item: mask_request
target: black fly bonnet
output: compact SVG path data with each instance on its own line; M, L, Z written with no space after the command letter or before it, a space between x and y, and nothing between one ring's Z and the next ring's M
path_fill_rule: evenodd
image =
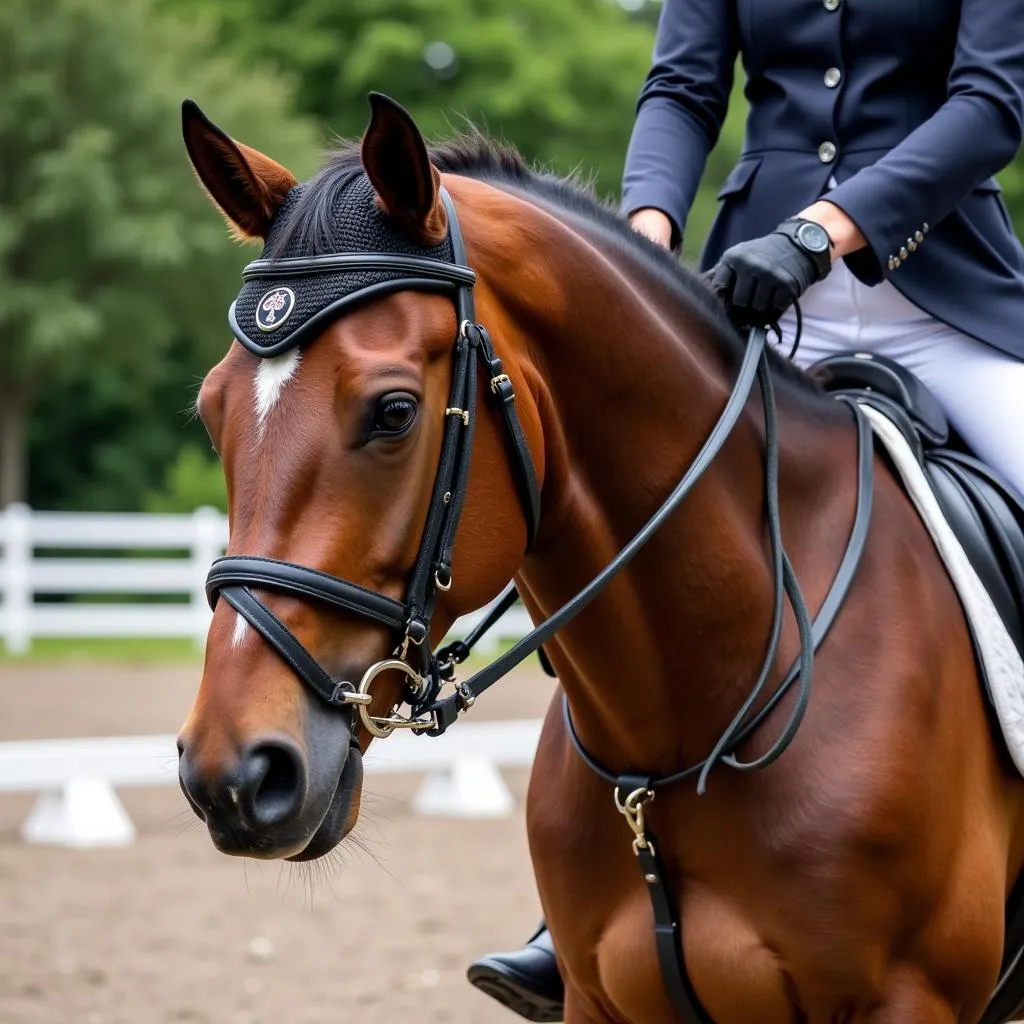
M456 262L451 234L432 248L416 245L397 232L377 206L373 187L363 172L355 169L332 188L329 216L312 225L301 223L304 190L313 186L298 185L289 193L272 226L261 257L243 270L243 287L229 311L229 322L238 341L257 356L272 357L314 340L329 324L354 305L399 289L451 292L459 286L471 287L476 275Z

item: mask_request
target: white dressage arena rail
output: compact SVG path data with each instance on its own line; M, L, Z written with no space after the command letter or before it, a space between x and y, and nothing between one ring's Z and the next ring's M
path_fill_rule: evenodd
M202 647L212 618L205 596L205 581L211 562L223 552L228 541L228 517L207 506L185 514L41 512L13 503L0 512L0 637L8 652L18 655L28 652L35 637L113 637L192 638ZM524 609L516 605L494 628L479 648L484 652L503 640L520 638L532 625ZM106 595L143 595L179 598L175 603L88 602L80 600L36 601L56 595L71 598ZM453 637L465 635L482 612L460 619L450 632ZM139 553L148 551L161 557L140 557ZM126 552L128 557L113 556L108 552Z
M177 754L174 735L0 742L0 793L35 792L41 794L20 832L25 842L80 847L131 844L136 830L114 790L122 787L177 786ZM426 774L412 801L412 811L423 816L483 818L500 817L513 812L513 799L497 769L530 767L542 727L539 719L474 723L466 720L440 738L418 737L402 732L372 745L363 761L365 774Z
M25 654L36 637L191 637L202 647L211 619L203 585L211 562L223 552L228 538L227 517L212 508L200 508L191 514L94 513L39 512L17 503L0 510L0 640L11 654ZM177 785L175 744L172 736L136 736L0 743L0 792L34 792L42 794L21 830L25 841L77 846L131 843L135 830L116 794L116 787ZM426 773L412 803L415 812L429 815L487 817L511 813L513 800L497 769L531 765L541 722L462 723L440 739L398 734L372 747L365 761L366 773L389 772ZM523 607L511 608L477 648L485 653L502 641L519 639L532 625ZM463 637L485 612L486 608L457 621L449 636ZM125 595L177 596L178 603L125 603ZM122 600L99 602L73 599L99 595L118 595ZM72 600L36 601L55 595Z

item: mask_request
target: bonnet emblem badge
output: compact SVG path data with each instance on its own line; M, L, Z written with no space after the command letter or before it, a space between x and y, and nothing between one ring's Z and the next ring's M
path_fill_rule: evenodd
M256 324L259 329L265 332L271 332L280 327L289 317L295 306L295 296L291 289L280 287L271 290L262 296L258 303L256 311Z

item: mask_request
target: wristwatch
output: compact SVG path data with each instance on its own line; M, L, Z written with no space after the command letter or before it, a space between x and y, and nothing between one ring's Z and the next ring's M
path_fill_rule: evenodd
M802 250L812 257L817 267L819 280L825 277L831 269L831 254L832 242L826 230L814 221L798 218L790 218L780 224L776 232L787 236Z

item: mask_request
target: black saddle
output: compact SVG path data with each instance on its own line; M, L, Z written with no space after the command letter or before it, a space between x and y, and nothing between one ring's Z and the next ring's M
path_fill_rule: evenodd
M975 455L950 426L938 400L914 374L885 357L863 353L844 353L816 362L809 371L829 393L852 396L886 414L900 428L923 467L946 518L990 596L1011 638L1024 659L1024 497Z
M943 511L971 563L992 598L1006 629L1024 658L1024 498L972 453L966 443L952 430L938 401L914 374L885 357L860 353L845 353L821 360L808 370L829 393L850 396L883 412L900 428L923 467ZM1002 1024L1017 1019L1024 1008L1024 874L1017 880L1006 905L1004 954L997 986L980 1024ZM976 658L980 675L991 705L991 695L983 664ZM995 735L1002 736L999 724L994 724Z

